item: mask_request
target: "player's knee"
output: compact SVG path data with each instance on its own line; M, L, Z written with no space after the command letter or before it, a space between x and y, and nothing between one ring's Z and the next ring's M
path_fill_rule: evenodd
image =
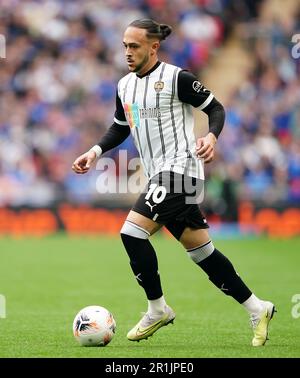
M209 233L208 233L207 229L194 229L186 226L182 233L179 240L186 250L195 249L199 246L201 246L207 243L210 239Z
M191 259L197 264L198 264L205 259L211 255L215 249L215 248L211 240L206 243L195 248L189 249L187 251L188 254Z
M123 225L120 231L121 237L123 241L125 235L130 236L134 238L147 240L149 238L150 234L148 231L134 223L130 221L126 220Z

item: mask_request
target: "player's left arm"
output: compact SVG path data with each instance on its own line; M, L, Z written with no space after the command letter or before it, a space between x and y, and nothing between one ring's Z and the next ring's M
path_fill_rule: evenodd
M211 91L204 87L192 73L182 70L178 76L178 98L183 102L190 104L195 107L195 108L204 112L208 115L209 130L208 134L204 137L197 139L196 154L198 158L203 158L205 163L212 161L214 157L215 145L224 125L225 117L225 111L223 106L214 96Z

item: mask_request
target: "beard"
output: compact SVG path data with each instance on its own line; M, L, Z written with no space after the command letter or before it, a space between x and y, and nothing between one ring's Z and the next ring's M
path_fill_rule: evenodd
M138 64L133 70L133 72L139 72L148 62L149 61L149 57L147 56L145 56L141 63Z

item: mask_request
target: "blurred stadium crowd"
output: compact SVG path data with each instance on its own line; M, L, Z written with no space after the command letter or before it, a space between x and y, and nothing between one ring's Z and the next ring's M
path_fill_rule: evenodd
M62 200L90 202L94 203L101 199L94 186L99 172L94 170L84 179L73 174L70 163L97 142L113 121L116 82L127 72L122 44L123 31L133 19L149 17L174 26L174 32L162 47L160 58L198 73L209 64L210 55L226 40L234 21L242 21L245 25L245 43L253 52L256 61L255 68L249 77L231 97L226 105L227 117L225 128L219 140L218 161L208 168L208 200L234 195L236 199L245 198L273 203L280 201L300 202L300 61L291 57L291 37L300 26L298 16L284 24L275 21L266 24L255 21L258 1L204 0L115 0L57 1L0 0L0 33L7 38L6 59L0 59L0 205L23 206L48 206ZM129 157L137 156L130 137L122 146L129 149ZM108 156L117 158L117 151L111 151Z
M219 155L214 164L206 167L209 173L208 188L206 198L214 212L227 215L227 219L236 219L237 202L241 200L252 200L258 207L273 206L281 209L287 206L299 206L300 202L300 59L293 59L291 52L294 45L291 42L293 35L300 32L300 2L298 12L293 18L280 20L274 18L270 21L254 19L247 21L240 30L241 34L241 39L254 58L254 67L246 79L230 97L226 106L226 124L218 142L219 148Z

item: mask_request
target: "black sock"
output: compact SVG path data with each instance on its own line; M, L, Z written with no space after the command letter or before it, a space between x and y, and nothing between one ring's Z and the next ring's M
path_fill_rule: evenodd
M148 299L151 300L160 298L163 294L161 286L160 278L158 270L158 263L156 253L149 240L141 239L134 237L121 233L121 237L125 248L130 259L130 263L131 267L139 285L143 287Z
M229 259L216 249L215 249L212 254L197 264L206 272L212 282L227 295L231 296L240 303L244 302L250 297L252 293L239 276L235 271L233 266Z

